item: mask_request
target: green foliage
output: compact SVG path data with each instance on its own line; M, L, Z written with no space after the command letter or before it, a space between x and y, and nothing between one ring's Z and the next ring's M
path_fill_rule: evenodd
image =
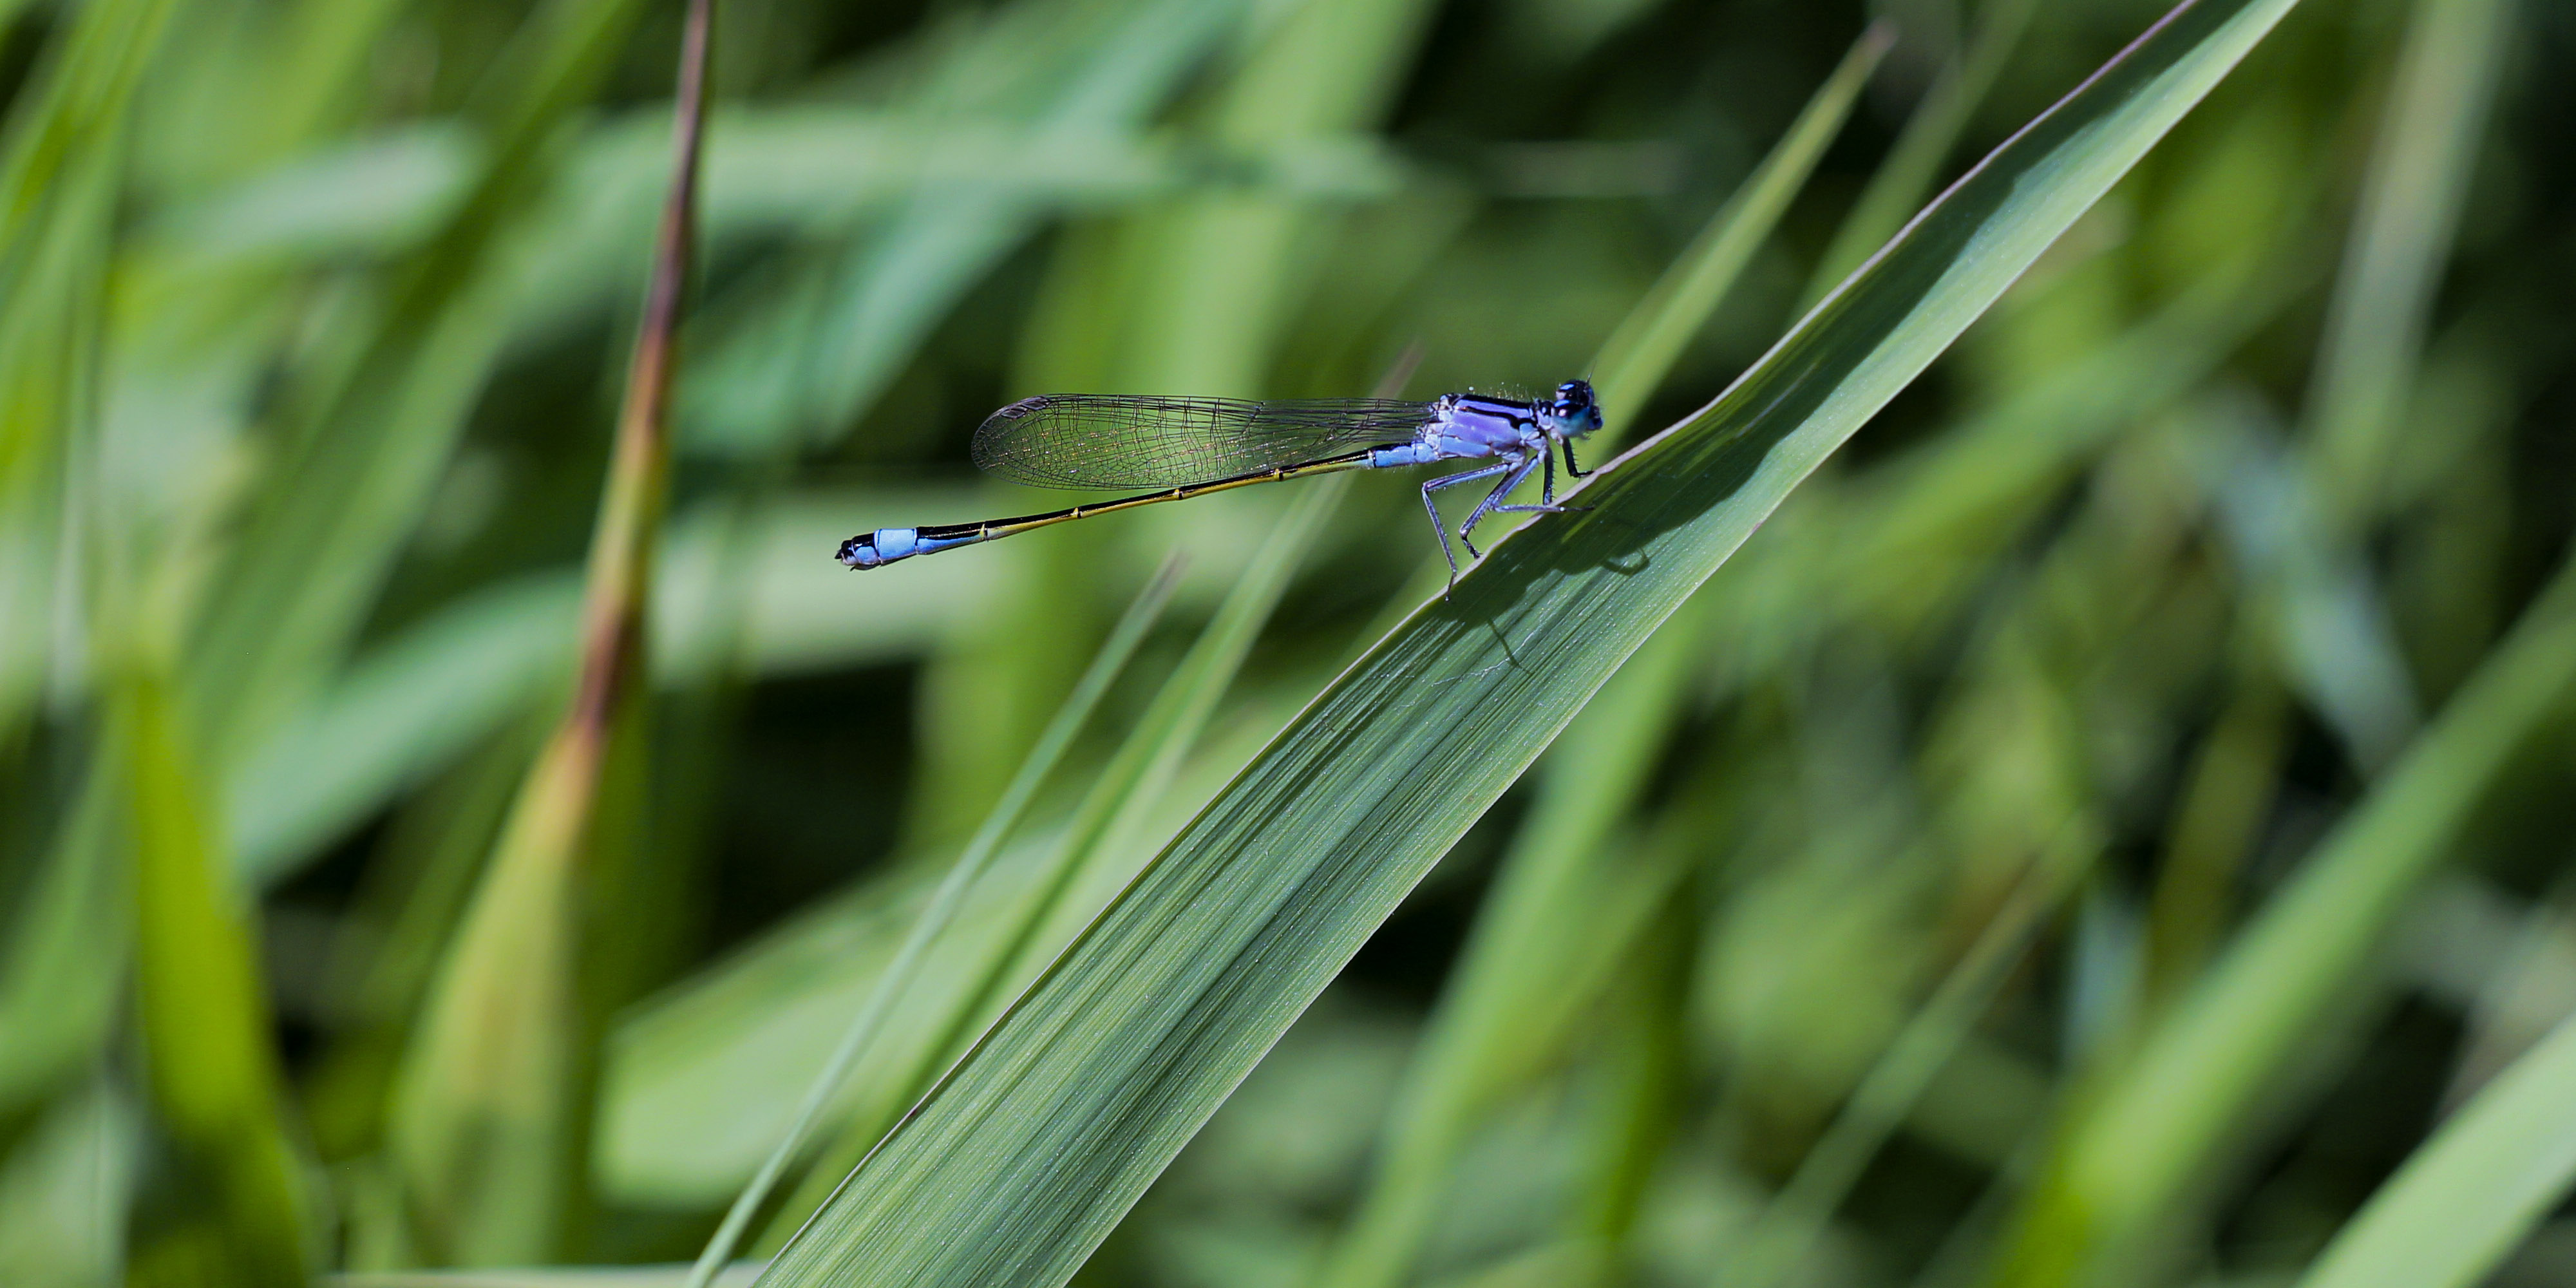
M2576 1073L2566 1066L2576 1055L2576 1030L2563 1025L2544 1042L2517 1061L2442 1127L2320 1256L2301 1283L2316 1288L2385 1284L2449 1286L2480 1282L2576 1181L2576 1137L2568 1128L2565 1090Z
M0 0L0 1281L13 1284L1067 1283L1199 1288L2558 1283L2567 1278L2576 920L2565 845L2576 642L2566 451L2571 25L2551 6L2472 0L1690 5L1651 0L1000 0L882 6L719 0L698 269L672 376L667 520L651 470L608 465L669 168L677 2ZM966 438L992 406L1050 388L1297 397L1553 383L1580 374L1608 400L1573 513L1499 521L1450 594L1411 477L1351 474L1136 511L853 576L828 554L850 532L1060 504L974 475ZM584 679L640 682L567 722Z
M301 1194L277 1116L278 1066L246 928L230 902L213 859L212 832L167 685L135 661L112 697L115 773L127 808L109 825L132 839L137 1020L153 1102L171 1143L173 1181L205 1196L204 1209L166 1230L141 1229L130 1274L138 1282L179 1284L216 1279L258 1285L294 1285L303 1279L307 1253Z
M1439 857L1454 844L1604 681L1815 467L1925 365L2267 31L2287 4L2192 10L2002 149L1708 408L1603 468L1579 517L1529 529L1370 649L1204 809L893 1132L763 1277L781 1286L842 1281L1063 1283L1199 1125Z

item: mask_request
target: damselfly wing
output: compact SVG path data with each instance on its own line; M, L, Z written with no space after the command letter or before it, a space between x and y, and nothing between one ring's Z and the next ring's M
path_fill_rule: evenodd
M1019 482L1054 488L1154 488L1197 484L1311 462L1365 447L1406 443L1435 416L1436 403L1369 399L1255 401L1219 398L1136 395L1040 395L1011 404L987 417L972 439L972 460L983 471Z

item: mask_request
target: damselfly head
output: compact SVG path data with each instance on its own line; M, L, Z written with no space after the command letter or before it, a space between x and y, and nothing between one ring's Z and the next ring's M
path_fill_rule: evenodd
M1544 406L1550 425L1550 432L1562 438L1577 438L1598 430L1603 426L1603 416L1592 387L1586 380L1573 380L1560 385L1553 400Z

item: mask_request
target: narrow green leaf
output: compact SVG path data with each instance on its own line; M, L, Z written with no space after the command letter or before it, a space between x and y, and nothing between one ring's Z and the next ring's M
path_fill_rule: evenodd
M77 660L54 656L54 647L97 628L71 606L97 597L75 572L100 533L124 539L117 515L84 515L101 507L95 494L76 504L67 477L96 471L97 380L105 342L111 235L122 191L132 99L172 19L174 0L103 0L79 8L12 105L0 143L0 614L0 746L15 742L48 669L76 670ZM121 813L103 782L83 786L22 904L0 920L0 1033L0 1121L24 1111L93 1054L105 1037L121 982L127 929L110 841ZM94 772L115 753L93 759Z
M76 24L47 50L29 97L21 100L0 143L0 273L0 297L21 302L25 274L42 265L36 252L53 227L66 195L78 202L80 170L113 153L136 88L177 6L176 0L115 0L81 9Z
M506 334L513 270L498 250L523 205L551 173L549 150L557 125L597 88L640 7L637 0L552 0L527 14L524 36L490 78L497 88L477 116L490 131L493 151L473 190L430 246L395 273L386 319L348 370L316 378L327 387L290 401L274 475L294 483L259 491L188 656L187 692L219 764L243 753L298 707L335 667L421 513Z
M1694 623L1674 622L1652 638L1591 701L1550 750L1537 800L1515 838L1389 1113L1376 1165L1343 1235L1328 1255L1318 1282L1336 1288L1397 1284L1407 1276L1450 1184L1459 1150L1500 1097L1533 1076L1561 1047L1682 872L1675 846L1650 848L1643 860L1630 847L1613 844L1612 833L1643 792L1673 726L1687 710L1685 689L1702 635Z
M136 89L177 7L173 0L115 0L84 6L38 54L39 62L0 130L0 615L15 629L0 631L0 740L13 736L53 660L52 647L75 628L52 620L71 597L55 584L65 565L63 466L81 422L95 418L94 382L103 338L111 240L127 163L130 108Z
M1013 382L1022 393L1053 389L1166 389L1235 396L1264 395L1279 331L1310 284L1301 269L1325 212L1262 193L1219 193L1150 208L1114 223L1079 226L1057 247L1047 288L1031 315ZM919 834L937 839L966 830L1000 789L1001 775L1070 682L1073 652L1057 645L1059 632L1095 632L1098 614L1079 577L1107 535L1069 532L1025 556L1022 585L994 603L932 670L928 760L915 813ZM1368 124L1381 112L1388 78L1418 37L1423 7L1418 0L1307 0L1280 11L1197 118L1192 132L1220 150L1248 149ZM1138 10L1167 35L1177 19ZM1060 110L1048 125L1064 129L1078 119ZM1020 211L1008 217L1023 233L1032 226ZM1208 19L1184 10L1191 25Z
M900 108L753 103L727 107L710 122L706 232L717 243L761 233L829 233L923 187L970 186L1040 205L1086 208L1167 197L1214 185L1301 198L1377 199L1401 191L1414 177L1406 163L1372 135L1308 136L1230 151L1186 144L1115 124L1056 130L1004 121L952 120ZM148 253L192 260L318 259L404 250L433 234L464 197L483 158L471 132L453 120L403 124L327 151L301 156L222 190L159 213L141 232ZM641 112L604 123L586 136L564 167L567 178L529 236L547 247L518 326L539 330L570 302L589 305L633 276L622 250L647 237L662 167L667 112Z
M254 157L276 157L304 147L339 124L351 100L381 64L376 59L385 30L407 11L401 0L304 0L290 7L270 41L266 58L234 70L234 111L209 112L201 127L218 131L247 117L253 123L231 147Z
M2088 822L2069 822L2054 851L2025 874L1970 947L1854 1088L1847 1102L1749 1232L1742 1249L1723 1261L1713 1283L1759 1288L1790 1281L1864 1171L1940 1070L1947 1064L2058 906L2089 870L2102 842L2097 829Z
M1659 389L1677 356L1722 302L1845 123L1859 94L1895 39L1894 27L1882 20L1868 28L1743 185L1727 199L1603 345L1592 370L1605 410L1605 424L1594 440L1605 447L1623 438L1639 407Z
M597 1165L604 1198L641 1207L710 1209L727 1202L756 1171L769 1143L784 1133L800 1097L916 916L940 871L934 856L903 858L638 1008L622 1021L607 1056ZM895 1013L834 1111L834 1121L891 1115L907 1105L902 1080L915 1074L921 1044L950 1031L959 996L988 970L992 945L1013 934L1030 889L1046 879L1063 831L1059 823L1034 827L1005 848ZM1321 682L1270 684L1243 696L1193 752L1142 833L1157 840L1170 836L1280 727ZM855 1152L822 1185L848 1170Z
M2297 1288L2464 1288L2484 1282L2515 1245L2544 1219L2576 1181L2576 1019L2569 1019L2500 1074L2439 1128L2346 1225L2300 1280Z
M1136 600L1030 753L991 814L965 848L906 935L900 949L872 983L867 1000L853 1013L840 1043L814 1081L787 1132L729 1210L690 1273L689 1288L707 1288L730 1262L748 1225L789 1163L802 1152L813 1129L876 1037L894 1002L912 983L930 943L948 932L965 895L975 887L1020 821L1020 817L1160 614L1177 576L1177 562L1168 562Z
M2398 91L2383 119L2371 184L2344 262L2309 412L2306 471L2277 460L2256 426L2241 435L2248 447L2225 465L2222 513L2265 601L2244 628L2279 659L2261 663L2285 672L2378 785L2311 854L2304 867L2066 1129L2037 1189L2027 1198L2000 1271L2007 1284L2061 1284L2149 1248L2195 1181L2231 1160L2254 1107L2280 1085L2297 1051L2339 1001L2401 901L2444 857L2454 832L2564 683L2517 641L2551 637L2576 577L2574 564L2431 727L2418 732L2417 700L2367 562L2352 543L2373 512L2385 435L2378 399L2393 416L2410 391L2430 281L2443 260L2501 48L2506 6L2484 0L2425 0L2408 37Z
M127 1239L127 1197L140 1153L140 1125L133 1104L102 1081L60 1099L10 1147L0 1165L0 1282L37 1288L88 1288L115 1283Z
M1307 259L1299 247L1312 236L1322 212L1304 204L1250 194L1203 197L1146 217L1139 232L1151 251L1136 268L1126 344L1114 360L1119 375L1145 389L1168 388L1238 396L1262 392L1281 328L1302 296ZM1205 130L1221 149L1257 149L1297 138L1368 128L1382 116L1425 27L1431 6L1421 0L1303 0L1273 24L1206 114Z
M249 928L230 897L191 757L166 685L151 675L128 673L116 687L114 740L123 752L117 770L126 795L124 826L133 843L138 1013L153 1103L206 1205L188 1224L161 1233L137 1251L136 1281L181 1283L209 1271L221 1282L299 1288L305 1278L307 1249L297 1171L278 1119L280 1075L271 1041L271 1024Z
M639 1007L620 1024L607 1049L593 1167L605 1196L635 1206L712 1208L729 1200L755 1174L769 1146L791 1127L798 1097L829 1059L833 1041L860 1007L931 894L935 865L905 861L806 911ZM1015 877L1027 865L1016 847L996 867Z
M787 440L837 436L851 428L936 321L998 259L1036 230L1044 213L1011 186L977 183L919 192L878 227L806 260L798 284L726 330L682 391L683 421L701 428L700 446L746 456ZM986 40L970 43L961 58L932 70L920 104L925 111L1028 121L1040 136L1096 137L1102 129L1137 125L1166 102L1192 67L1243 15L1243 0L1160 0L1136 7L1087 0L1025 0L991 20Z
M2365 798L2325 839L2173 1014L2086 1107L2021 1222L2004 1282L2034 1285L2068 1283L2086 1264L2123 1254L2158 1226L2193 1177L2228 1150L2231 1138L2357 976L2409 896L2443 859L2484 791L2542 723L2564 708L2576 676L2576 561L2571 561L2476 673Z
M2513 7L2507 0L2426 0L2417 6L2385 113L2320 351L2315 386L2305 411L2319 490L2332 526L2349 529L2377 510L2393 433L2408 423L2406 412L2421 354L2432 294L2449 254L2485 121L2501 77Z
M342 679L240 762L227 791L233 850L243 880L261 889L289 873L304 858L530 706L561 682L575 639L580 588L570 577L557 575L522 579L463 600L360 658Z
M1636 647L1776 508L1782 497L1920 371L2274 25L2287 0L2201 1L2174 12L1979 166L1709 408L1635 449L1580 494L1592 510L1533 524L1505 541L1444 600L1425 606L1338 680L1115 900L771 1264L766 1284L1062 1284L1242 1077L1413 886Z
M2274 462L2265 440L2254 434L2219 498L2240 558L2264 587L2281 669L2366 773L2378 773L2417 730L2422 706L2370 560L2360 546L2387 509L2387 464L2413 395L2433 288L2451 245L2509 31L2509 6L2500 0L2427 0L2419 5L2402 49L2398 82L2383 112L2370 174L2346 249L2306 406L2300 468ZM2427 422L2417 432L2466 439L2475 426Z
M114 1019L124 981L131 924L122 877L109 839L116 835L115 803L104 775L114 772L104 753L91 759L90 778L68 810L60 831L4 925L8 936L0 960L0 1028L11 1040L0 1044L0 1114L14 1116L30 1110L97 1053Z
M2239 661L2230 677L2230 689L2210 729L2195 748L2167 827L2148 915L2143 1005L2159 1010L2199 973L2227 931L2235 899L2236 873L2255 851L2277 793L2289 729L2287 696L2266 668Z
M527 775L467 913L440 964L395 1085L388 1135L424 1253L440 1263L505 1263L542 1258L552 1253L568 1199L572 1107L565 1103L581 1026L576 986L578 863L597 774L583 749L553 740Z
M1612 834L1642 792L1671 725L1682 716L1697 631L1668 625L1587 707L1551 752L1531 816L1520 829L1389 1115L1378 1157L1357 1206L1321 1268L1321 1282L1342 1286L1398 1283L1411 1267L1449 1185L1458 1151L1496 1099L1538 1071L1559 1048L1648 924L1682 869L1678 847L1654 847L1637 863ZM1876 24L1861 38L1756 171L1721 207L1604 344L1593 368L1613 415L1602 436L1613 439L1662 381L1682 347L1720 304L1838 129L1889 41L1890 29Z
M2308 707L2336 737L2348 759L2365 773L2376 776L2413 737L2422 719L2421 706L2373 567L2339 524L2333 500L2320 493L2316 470L2302 471L2281 444L2275 426L2256 406L2241 404L2209 417L2209 490L2234 563L2264 608L2246 619L2257 640L2279 655L2272 664L2295 686Z
M1920 626L2036 517L2050 499L2120 433L2161 412L2207 379L2229 355L2278 313L2312 277L2294 256L2286 263L2253 256L2216 266L2156 312L2085 356L2028 384L1995 406L1972 415L1940 439L1900 455L1856 483L1858 531L1836 539L1814 593L1829 610L1863 615L1897 632ZM1932 550L1949 552L1944 560L1923 559Z
M669 395L696 244L697 195L712 33L712 0L689 0L679 42L670 174L585 573L579 672L570 700L528 776L431 999L401 1085L396 1154L434 1260L472 1264L541 1260L585 1236L568 1225L586 1194L598 1056L610 1011L633 1000L640 953L635 922L649 746L647 648L654 561L670 485Z
M1146 824L1203 732L1320 528L1347 491L1351 476L1339 474L1306 489L1236 583L1224 603L1097 777L1052 845L981 934L958 936L959 959L923 977L945 981L945 991L918 990L931 995L893 1050L898 1060L862 1110L846 1124L837 1147L815 1163L802 1189L783 1206L781 1219L800 1224L826 1201L835 1185L879 1144L896 1119L971 1039L1072 941L1151 855L1144 843Z
M1807 288L1806 299L1817 300L1901 226L1929 190L2038 8L2037 0L1987 0L1968 48L1945 66L1908 119L1896 142L1816 266Z
M325 1288L681 1288L690 1272L687 1265L659 1266L592 1266L545 1269L337 1274L318 1281ZM714 1288L745 1288L754 1281L761 1267L758 1263L744 1262L726 1268L714 1282Z
M234 860L252 885L269 886L510 720L554 695L572 663L580 598L578 576L568 569L526 575L464 595L354 659L333 685L314 696L236 763L225 794ZM741 568L722 567L713 506L679 517L666 535L654 593L655 676L663 684L689 681L724 661L693 645L704 633L688 630L726 604L742 632L745 660L760 675L794 674L909 655L929 647L954 617L972 611L995 593L991 572L974 565L942 579L899 582L864 600L847 595L848 570L812 555L845 534L852 513L974 514L990 502L962 492L910 488L901 492L799 493L764 506L756 518Z

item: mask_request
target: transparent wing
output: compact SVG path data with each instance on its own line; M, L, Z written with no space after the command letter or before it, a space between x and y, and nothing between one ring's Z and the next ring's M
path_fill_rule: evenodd
M1181 486L1303 463L1375 445L1405 443L1430 416L1430 403L1363 399L1256 401L1213 398L1115 395L1042 395L1016 402L990 415L973 437L972 458L980 469L1015 481L1058 488L1143 488Z

